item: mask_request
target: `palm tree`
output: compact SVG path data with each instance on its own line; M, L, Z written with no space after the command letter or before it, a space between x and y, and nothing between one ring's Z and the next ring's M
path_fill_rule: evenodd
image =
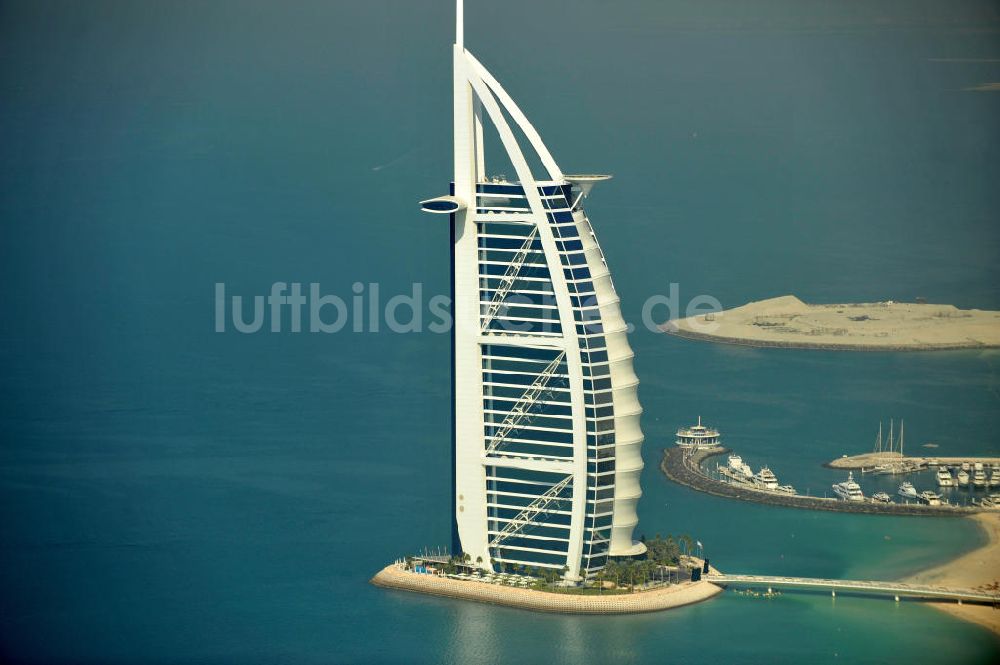
M680 537L684 543L685 547L685 551L688 555L693 551L694 540L689 534L685 534Z
M482 567L482 565L483 561L482 556L477 556L476 559L477 567Z
M536 566L531 566L529 572L532 577L535 584L537 584L538 580L540 576L540 569Z
M614 560L608 559L606 562L604 567L601 572L606 578L612 577L615 578L615 585L617 588L617 582L618 572L616 563Z

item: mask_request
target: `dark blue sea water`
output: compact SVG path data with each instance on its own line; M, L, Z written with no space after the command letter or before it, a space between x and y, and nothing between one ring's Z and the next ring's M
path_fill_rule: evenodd
M421 281L425 295L448 292L448 228L418 213L416 200L444 192L450 177L450 1L299 2L36 2L0 3L0 655L6 660L33 662L677 663L990 662L999 648L994 636L915 603L790 593L768 602L731 595L669 613L630 617L547 616L374 589L366 579L395 556L449 540L449 336L380 332L323 334L214 332L214 284L224 282L230 295L267 295L273 281L315 283L350 302L353 283L378 283L382 302ZM926 298L968 307L1000 309L1000 93L973 89L1000 80L1000 17L992 2L665 2L653 0L469 3L466 42L520 102L565 170L614 172L588 203L630 321L640 324L643 301L678 282L682 302L707 293L729 306L789 292L814 302ZM640 532L694 534L723 570L893 579L976 547L979 533L966 522L809 513L727 501L673 486L656 470L661 448L699 413L722 428L729 445L803 490L826 488L840 476L819 466L836 455L870 449L879 419L906 418L907 446L935 442L938 454L1000 452L999 353L847 354L726 348L662 337L639 326L633 336L647 439Z

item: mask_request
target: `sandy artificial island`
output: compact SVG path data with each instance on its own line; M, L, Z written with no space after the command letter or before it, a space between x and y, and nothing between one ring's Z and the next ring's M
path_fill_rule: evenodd
M950 305L894 302L818 305L806 304L794 296L789 295L751 303L734 309L667 322L660 329L676 336L706 341L762 347L815 348L834 350L884 351L910 351L1000 347L1000 312L983 310L962 310Z

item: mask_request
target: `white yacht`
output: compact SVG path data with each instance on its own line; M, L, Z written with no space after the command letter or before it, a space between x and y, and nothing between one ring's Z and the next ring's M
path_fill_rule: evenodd
M726 466L719 466L720 473L733 481L749 483L753 477L753 473L749 465L745 463L739 455L732 454L728 458L728 462Z
M1000 485L1000 468L994 466L991 471L988 483L991 487Z
M940 495L928 490L929 491L924 491L919 494L918 498L925 503L932 506L941 505L941 497Z
M975 463L973 470L972 483L976 488L985 487L987 481L985 472L982 463Z
M773 472L766 466L761 468L759 472L753 476L754 485L767 490L776 490L779 485L778 480Z
M918 494L911 482L903 482L898 489L898 494L903 497L908 498L917 498Z
M936 476L938 487L954 487L954 481L950 473L946 467L939 467Z
M848 480L840 483L837 483L832 486L835 494L843 500L852 501L861 501L865 500L860 487L853 479L853 474L849 472Z
M791 495L795 495L797 493L794 487L790 485L780 485L777 487L777 491L783 493Z
M963 468L964 469L960 469L957 475L957 481L959 486L964 487L969 485L970 478L969 474L967 470Z
M880 503L891 503L891 499L890 495L884 492L876 492L872 497L873 502Z
M717 429L702 425L701 416L699 416L697 424L686 428L679 429L676 434L676 445L683 448L702 449L717 447L721 444L720 434Z

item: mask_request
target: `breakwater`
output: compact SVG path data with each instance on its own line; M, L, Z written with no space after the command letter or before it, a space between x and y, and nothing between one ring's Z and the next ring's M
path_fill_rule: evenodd
M369 582L376 586L535 611L576 614L623 614L659 611L704 601L722 592L722 588L706 581L688 582L634 593L599 595L584 595L568 593L554 593L530 589L517 588L466 580L456 580L441 576L411 572L396 564L391 564L377 573Z
M980 512L976 508L951 506L931 506L920 504L874 503L869 501L861 502L851 502L829 498L782 494L754 489L717 480L706 475L701 467L702 462L711 457L728 453L728 449L705 450L692 453L680 448L666 448L661 463L661 469L669 479L695 490L722 497L793 508L858 513L889 515L938 516L960 516Z

